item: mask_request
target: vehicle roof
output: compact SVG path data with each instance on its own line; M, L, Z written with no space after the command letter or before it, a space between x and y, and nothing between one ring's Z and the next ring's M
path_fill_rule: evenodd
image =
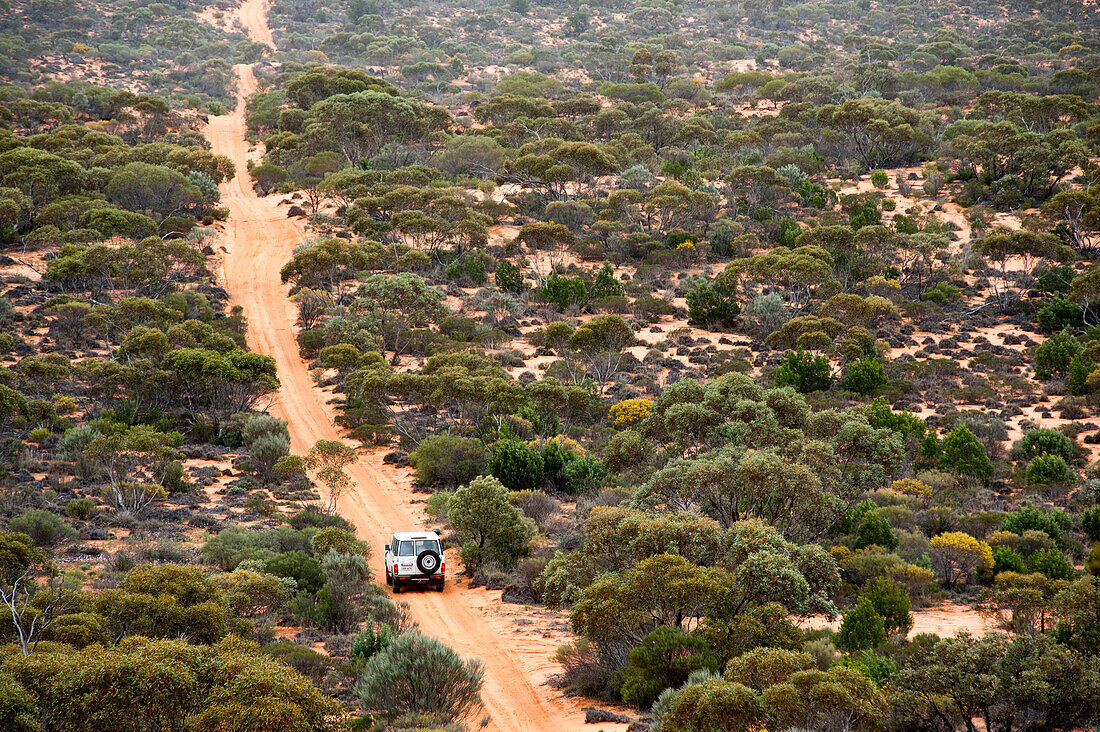
M399 540L418 539L439 539L439 536L435 532L429 531L418 531L416 532L395 532L394 537Z

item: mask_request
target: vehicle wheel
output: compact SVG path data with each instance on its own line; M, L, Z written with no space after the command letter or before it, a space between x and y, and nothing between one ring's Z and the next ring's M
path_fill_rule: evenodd
M445 588L445 581L442 577L438 579L433 581L433 588L438 592L443 592Z
M392 580L392 590L395 594L403 592L404 586L399 579L395 576Z
M430 577L438 571L441 565L441 558L438 552L428 549L421 552L417 557L416 564L421 573Z

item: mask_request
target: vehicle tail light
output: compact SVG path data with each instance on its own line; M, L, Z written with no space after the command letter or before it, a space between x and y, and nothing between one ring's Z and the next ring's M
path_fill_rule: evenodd
M393 574L396 575L399 573L399 568L397 563L395 563L393 567Z

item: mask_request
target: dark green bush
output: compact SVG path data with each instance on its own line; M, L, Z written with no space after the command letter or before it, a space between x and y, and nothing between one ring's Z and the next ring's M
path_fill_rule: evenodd
M620 692L624 701L634 704L640 709L648 709L664 689L680 687L692 672L701 669L718 671L718 660L703 639L686 634L678 628L662 627L648 634L643 640L641 645L631 650L626 664L620 672L621 684Z
M831 384L833 379L828 360L822 356L817 356L801 350L788 353L773 375L776 386L790 386L805 394L827 390Z
M860 359L849 364L845 372L842 383L844 389L866 396L870 395L886 384L888 380L885 373L884 365L881 359L872 357Z
M885 625L883 617L878 613L869 597L861 596L857 602L856 607L844 614L840 629L833 635L833 641L838 648L848 651L853 651L876 648L884 643L886 639Z
M504 439L496 442L493 446L488 462L489 473L498 479L507 489L515 491L540 489L544 482L544 462L542 456L538 450L518 440Z

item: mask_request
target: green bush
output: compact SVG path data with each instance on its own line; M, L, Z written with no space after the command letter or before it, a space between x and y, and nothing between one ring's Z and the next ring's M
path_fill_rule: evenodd
M998 546L993 548L993 552L994 566L991 575L995 577L999 573L1007 571L1022 573L1027 571L1025 563L1019 552L1012 548L1007 546Z
M603 464L597 459L580 455L554 441L550 441L544 447L542 453L545 478L552 488L563 493L574 494L590 493L602 482L607 472Z
M97 505L93 498L86 497L70 500L65 506L65 516L72 518L77 518L83 520L88 520L96 511Z
M480 440L446 433L426 437L415 450L409 454L410 463L415 470L417 481L420 485L452 488L468 482L482 473L488 464L489 452Z
M540 489L544 482L544 462L542 456L538 450L518 440L505 439L495 442L487 465L489 473L496 478L509 490L518 491Z
M856 549L862 549L872 545L878 545L890 551L896 550L898 544L898 540L893 532L889 521L876 510L870 510L865 513L856 531L857 538L854 547Z
M1072 564L1063 552L1056 548L1035 551L1027 560L1027 564L1029 572L1039 572L1051 579L1060 580L1069 580L1076 577L1076 572Z
M608 473L605 467L598 459L590 457L583 457L569 462L562 471L564 492L574 495L593 493L600 485Z
M301 549L277 554L267 559L264 563L264 572L278 576L295 579L298 590L314 595L322 588L324 581L324 576L321 570L320 563Z
M483 684L483 667L479 660L464 661L453 650L439 641L413 631L400 636L369 658L355 686L355 691L363 709L388 719L411 714L426 715L440 726L462 720L481 706L480 692Z
M393 628L388 625L380 625L376 631L374 624L370 624L353 639L348 657L354 661L367 661L376 654L384 650L394 641L397 636Z
M39 546L52 547L63 541L77 537L77 531L56 514L47 510L37 509L28 509L23 515L12 519L9 525L10 531L26 534Z
M1041 379L1049 379L1055 377L1064 377L1068 374L1071 362L1084 348L1077 339L1065 330L1050 337L1035 349L1034 355L1035 375Z
M823 356L816 356L801 350L788 353L773 375L776 386L790 386L804 394L827 390L831 384L833 379L829 363Z
M959 301L962 297L962 293L959 287L946 282L941 282L926 290L921 296L921 301L931 302L937 304L941 304Z
M734 295L708 282L700 281L687 294L688 313L689 321L694 324L708 329L733 327L740 312L740 308Z
M620 693L624 701L631 703L643 710L650 708L662 691L681 686L692 672L702 669L718 671L718 660L703 639L686 634L678 628L662 627L648 634L639 646L631 650L626 664L620 672L621 685Z
M448 504L448 520L461 542L461 556L468 572L475 572L486 562L494 563L504 570L515 565L516 561L530 552L529 542L534 530L524 519L521 511L510 503L508 490L493 476L481 476L455 491Z
M886 384L888 380L885 373L884 365L881 359L872 357L860 359L849 364L845 372L842 383L844 389L866 396L870 395Z
M1022 535L1028 530L1037 530L1045 533L1058 543L1062 542L1066 533L1072 528L1072 520L1065 512L1056 509L1048 510L1028 504L1024 504L1006 517L1000 526L1000 530Z
M965 425L958 425L943 439L941 461L944 467L957 477L973 478L984 484L988 483L993 471L993 465L981 443Z
M860 596L868 599L876 611L883 619L884 629L887 635L895 635L906 636L913 626L913 617L911 611L911 602L909 593L892 579L885 577L878 577L868 582L860 592Z
M1094 506L1083 513L1081 526L1082 531L1090 542L1100 542L1100 506Z
M1060 456L1047 453L1041 453L1031 460L1026 469L1026 482L1028 486L1043 485L1060 485L1066 483L1070 478L1070 473L1064 459Z
M1025 432L1020 444L1021 454L1024 459L1031 459L1043 453L1060 456L1065 462L1073 459L1074 451L1074 444L1071 439L1057 430L1049 429L1033 429Z
M1053 334L1068 329L1081 328L1084 323L1084 312L1081 306L1062 297L1051 299L1037 314L1036 319L1040 331L1047 334Z
M527 286L524 280L522 271L518 266L507 260L498 263L494 274L494 280L497 287L502 290L514 294L518 294L523 292Z
M564 310L570 306L582 308L588 304L589 296L586 284L581 277L570 277L559 275L555 272L551 272L541 292L544 299L548 302L555 305L560 310Z
M886 638L884 619L876 610L870 598L862 595L858 600L855 608L844 614L843 620L839 629L833 637L835 645L842 650L851 651L876 648L885 642Z

